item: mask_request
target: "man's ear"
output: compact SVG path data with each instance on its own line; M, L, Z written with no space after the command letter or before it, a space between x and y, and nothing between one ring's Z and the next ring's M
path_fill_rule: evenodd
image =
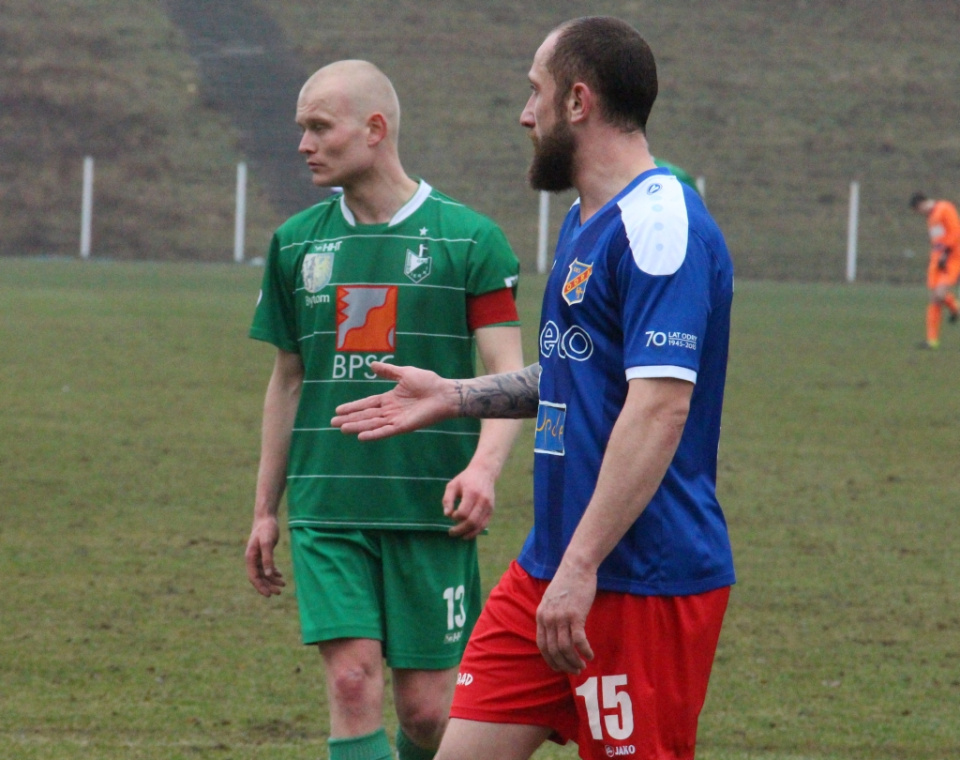
M368 141L368 146L373 147L378 144L388 136L389 129L387 121L383 114L376 112L367 119Z
M596 106L596 99L594 94L587 84L580 82L576 82L572 86L566 100L567 114L571 124L579 123L586 119Z

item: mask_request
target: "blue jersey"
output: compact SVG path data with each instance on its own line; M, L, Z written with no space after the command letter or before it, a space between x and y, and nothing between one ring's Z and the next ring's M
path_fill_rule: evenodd
M663 168L643 173L584 224L579 221L579 203L574 205L561 228L555 259L544 296L539 339L541 374L539 384L540 403L535 436L535 521L518 561L534 578L551 579L595 489L604 451L627 394L630 378L679 378L694 383L689 414L679 446L661 484L645 510L598 569L599 589L646 595L690 595L729 585L735 580L727 527L715 493L717 453L727 357L733 284L732 264L722 234L697 195Z

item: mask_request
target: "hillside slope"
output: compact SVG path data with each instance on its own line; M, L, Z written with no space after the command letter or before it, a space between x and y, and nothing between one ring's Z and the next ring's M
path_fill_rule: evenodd
M96 0L62 0L41 4L25 0L4 0L0 14L0 255L54 254L75 256L78 250L82 158L88 154L96 159L93 244L95 255L122 258L230 260L233 236L235 167L238 160L237 135L225 118L203 103L196 71L183 40L158 3L142 0L121 3ZM251 237L263 239L276 220L256 186L251 189Z
M860 278L920 282L926 253L924 224L905 207L913 190L960 199L960 57L955 55L960 3L929 0L794 0L661 3L648 0L591 2L589 12L618 14L642 30L658 58L662 90L648 129L653 151L706 178L708 203L725 230L741 277L838 280L843 278L849 184L855 179L861 183ZM216 99L205 93L189 48L159 0L62 0L39 8L26 0L6 0L0 30L0 254L75 253L78 231L79 177L82 154L99 155L96 242L103 253L119 257L228 259L232 238L233 174L236 161L245 158L243 134ZM503 225L529 271L535 256L537 200L523 183L530 147L517 119L527 95L526 70L539 41L556 22L584 13L583 3L559 0L522 6L502 0L452 0L429 10L413 0L320 2L250 0L275 22L305 78L314 68L341 57L366 57L383 67L397 85L404 111L401 147L407 169L489 214ZM270 205L264 177L254 175L249 247L260 250L284 212ZM554 231L569 197L553 203ZM295 137L275 151L294 154Z

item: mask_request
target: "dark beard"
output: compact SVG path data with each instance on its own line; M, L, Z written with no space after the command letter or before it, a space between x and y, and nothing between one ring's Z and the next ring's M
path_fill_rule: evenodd
M538 139L534 138L534 155L528 171L528 182L534 190L553 192L560 192L573 188L573 170L576 141L569 124L559 118L553 130Z

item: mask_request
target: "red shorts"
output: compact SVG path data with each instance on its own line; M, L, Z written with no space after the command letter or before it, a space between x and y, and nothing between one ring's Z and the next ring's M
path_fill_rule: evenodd
M548 583L531 577L514 561L492 592L473 631L460 667L450 717L486 722L534 725L552 728L555 742L575 741L584 760L626 757L636 760L693 759L698 718L706 696L708 680L730 591L729 586L699 595L679 597L649 597L599 591L586 622L586 633L595 657L581 674L575 676L550 670L537 647L535 613Z

